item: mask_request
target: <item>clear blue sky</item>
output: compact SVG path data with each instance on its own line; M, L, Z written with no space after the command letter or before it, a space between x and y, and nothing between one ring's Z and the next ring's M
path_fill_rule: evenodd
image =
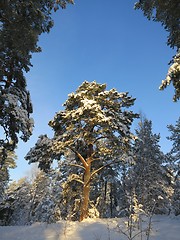
M76 0L74 6L68 5L67 10L61 10L53 14L55 25L49 34L45 34L40 37L39 45L43 48L42 53L34 54L32 59L33 67L27 75L28 87L30 91L34 109L33 117L35 121L34 133L30 140L26 143L20 141L17 151L18 158L17 163L17 168L11 171L11 179L18 179L26 175L30 167L24 157L31 147L33 147L39 135L44 134L53 135L48 123L58 111L62 109L62 105L66 100L68 94L76 90L81 83L85 80L91 81L95 80L99 83L107 83L107 89L115 88L120 92L128 91L128 93L137 99L133 108L134 111L143 113L147 118L153 122L153 133L160 133L161 137L160 146L165 153L170 150L171 144L166 138L169 134L166 126L169 124L175 124L180 114L180 103L172 103L173 92L173 88L169 87L164 91L158 91L161 80L165 78L168 68L168 63L175 52L166 45L167 35L161 24L146 20L141 11L135 11L133 8L135 0L128 1L126 0L121 1L117 0L110 1L102 0ZM137 127L137 122L133 125Z

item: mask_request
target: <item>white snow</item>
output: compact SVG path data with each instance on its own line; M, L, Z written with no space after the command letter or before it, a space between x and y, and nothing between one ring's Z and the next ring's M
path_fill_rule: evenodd
M57 222L59 223L53 224L39 223L35 223L30 226L6 226L0 227L0 240L125 240L128 238L118 231L116 227L118 225L123 231L124 225L124 219L88 219L82 222L62 221ZM173 216L169 216L155 215L152 220L152 228L149 240L180 240L180 216L177 217ZM138 235L140 236L134 238L134 240L140 240L142 236ZM147 236L144 235L141 239L146 240Z

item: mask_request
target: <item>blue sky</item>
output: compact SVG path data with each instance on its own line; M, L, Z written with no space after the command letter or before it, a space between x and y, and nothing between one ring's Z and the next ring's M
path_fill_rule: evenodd
M135 11L133 8L135 0L127 1L123 1L115 0L111 1L101 0L76 0L74 6L68 5L67 10L61 10L53 14L55 25L49 34L45 34L40 37L39 45L42 47L42 53L34 54L32 59L33 67L27 75L28 88L30 91L34 109L33 117L35 121L35 126L33 135L27 143L20 142L17 151L17 168L11 171L11 178L16 180L26 175L31 167L23 158L32 146L33 147L39 135L44 134L51 136L53 134L48 124L58 110L63 109L62 105L66 100L68 94L75 91L84 80L91 81L95 80L99 83L106 83L108 90L115 88L120 92L129 92L129 94L136 98L135 104L132 109L136 112L142 112L147 118L153 122L153 133L160 133L161 137L160 146L165 153L170 150L171 144L166 138L169 134L166 126L170 123L174 125L178 118L180 113L180 104L172 102L173 92L173 88L169 87L164 91L158 91L161 80L165 78L168 68L168 63L175 52L166 45L167 37L167 33L160 24L147 20L143 15L141 11ZM132 126L137 127L137 122Z

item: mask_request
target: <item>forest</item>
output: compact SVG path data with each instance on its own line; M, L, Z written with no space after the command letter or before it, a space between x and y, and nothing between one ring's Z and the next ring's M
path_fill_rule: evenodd
M73 92L68 94L67 98L63 105L47 123L54 135L50 137L45 133L40 134L34 146L26 153L24 161L33 165L31 174L16 181L11 181L10 170L16 168L17 158L16 152L20 140L27 143L32 135L35 125L32 115L34 112L26 77L28 72L33 68L31 60L33 54L42 52L39 42L40 35L51 32L54 26L53 16L61 10L66 11L67 6L75 4L73 0L54 0L36 1L4 0L0 3L0 155L0 226L19 226L32 225L38 222L51 224L60 221L74 221L84 222L88 219L127 219L127 232L121 232L130 239L135 239L131 232L142 224L142 216L147 218L149 222L146 231L150 235L151 222L152 216L180 216L180 117L172 124L167 125L168 133L167 139L171 144L171 148L168 152L164 152L160 143L161 135L153 131L153 121L149 119L142 113L136 112L133 108L136 104L136 96L131 96L131 92L121 92L105 83L84 80ZM144 0L134 3L135 10L141 10L144 16L149 20L160 23L168 33L167 44L170 48L177 50L170 60L167 74L159 85L159 89L163 90L170 85L173 89L174 93L172 100L177 103L180 96L179 11L179 5L177 0L170 1L151 1ZM51 82L51 87L58 88L55 83ZM137 127L133 125L134 121L138 122Z
M1 176L1 225L24 225L36 222L46 222L51 223L63 219L81 221L87 218L108 218L134 216L138 216L142 213L149 216L153 214L180 214L179 145L180 117L174 126L169 124L168 129L171 135L167 138L172 142L172 150L164 155L159 145L160 135L152 132L152 121L128 109L133 105L135 100L126 93L118 93L116 89L106 90L106 84L99 84L94 81L90 82L85 81L74 93L69 94L68 98L64 105L64 109L56 113L53 120L49 121L49 126L54 130L54 137L49 139L47 135L40 135L36 144L26 155L25 159L31 163L37 163L40 170L35 172L32 179L24 178L5 187L7 183L6 176L7 172L4 167ZM131 124L135 118L139 118L138 128L131 132ZM13 155L9 155L7 163L13 167L14 163Z

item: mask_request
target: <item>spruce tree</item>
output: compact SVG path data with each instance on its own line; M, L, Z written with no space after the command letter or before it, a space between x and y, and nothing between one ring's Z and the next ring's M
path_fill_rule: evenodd
M1 209L2 216L4 219L4 225L24 225L28 223L28 218L30 209L31 195L31 185L27 179L28 178L22 178L17 181L18 182L15 181L10 184L7 189L6 192L5 198L1 206L0 205Z
M50 223L58 221L60 218L60 208L59 210L56 204L56 192L59 191L58 184L58 182L54 183L52 177L52 176L46 174L42 171L38 171L37 175L32 183L31 188L31 194L30 209L29 213L28 220L29 223L38 222L45 222ZM61 192L59 192L60 196Z
M169 131L171 132L171 136L167 137L168 140L172 141L172 148L170 152L170 153L173 158L175 169L177 175L179 174L180 176L180 169L179 171L180 165L180 117L179 117L174 126L172 124L167 126Z
M172 204L175 215L179 215L180 213L180 117L179 117L174 126L172 124L167 126L169 131L171 132L171 136L167 137L171 142L172 140L172 148L170 152L168 154L168 167L173 173L174 192L172 198Z
M167 213L169 210L169 203L168 188L170 188L167 175L166 169L162 165L165 157L163 153L161 152L159 142L160 138L160 134L154 134L152 131L152 122L147 119L143 117L139 124L139 128L135 130L138 138L135 143L133 148L134 150L134 162L131 167L132 169L130 173L130 177L129 181L131 182L131 188L135 189L135 193L137 196L139 203L143 205L145 211L150 212L155 210L156 213Z

